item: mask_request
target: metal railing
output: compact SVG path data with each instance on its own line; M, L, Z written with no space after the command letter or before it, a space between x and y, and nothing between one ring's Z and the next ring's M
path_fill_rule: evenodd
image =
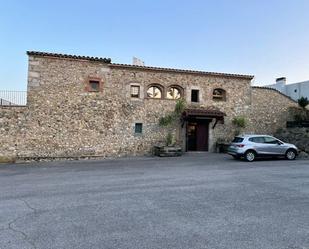
M0 90L0 106L26 106L27 102L27 91L8 91Z

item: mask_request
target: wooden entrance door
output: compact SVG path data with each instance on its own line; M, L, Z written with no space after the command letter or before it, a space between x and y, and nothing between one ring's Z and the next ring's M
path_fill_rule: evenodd
M189 122L187 125L187 150L190 151L208 151L208 143L209 123L207 122Z
M197 151L208 151L208 132L209 124L207 123L198 123L196 127L197 138L196 145Z

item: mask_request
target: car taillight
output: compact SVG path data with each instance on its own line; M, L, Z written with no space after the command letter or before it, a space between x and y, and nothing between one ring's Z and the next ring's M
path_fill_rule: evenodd
M240 144L236 145L236 146L241 148L245 146L244 144Z

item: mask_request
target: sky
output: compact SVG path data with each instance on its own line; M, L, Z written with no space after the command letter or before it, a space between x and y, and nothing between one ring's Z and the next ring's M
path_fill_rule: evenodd
M254 85L274 84L276 77L287 77L287 83L309 80L309 0L161 0L133 0L127 1L113 0L35 1L0 0L0 90L26 90L27 82L27 50L105 57L110 57L114 63L132 63L132 56L140 58L149 66L153 66L255 75Z

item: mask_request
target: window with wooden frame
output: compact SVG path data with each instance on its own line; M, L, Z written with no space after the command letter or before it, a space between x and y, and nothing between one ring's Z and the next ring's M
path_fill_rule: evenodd
M140 96L140 86L135 85L131 85L130 92L131 99L132 98L139 98Z
M226 92L225 90L220 88L217 88L213 90L213 100L218 101L226 101Z
M86 91L91 92L100 92L102 88L102 80L98 78L88 78L87 82L86 83Z

